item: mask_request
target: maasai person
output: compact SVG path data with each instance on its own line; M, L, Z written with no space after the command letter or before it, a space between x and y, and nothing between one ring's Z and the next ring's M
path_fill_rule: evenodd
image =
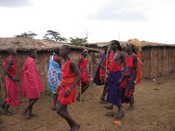
M141 48L137 47L136 49L137 63L138 61L137 66L137 71L136 80L136 84L140 84L143 78L142 65L143 65L141 52Z
M0 115L2 112L2 107L3 103L2 90L2 85L1 82L2 84L1 80L2 82L1 77L0 75Z
M104 49L102 53L101 52L99 67L100 65L99 75L100 73L99 77L100 75L100 79L102 83L104 83L106 78L107 73L106 75L107 69L106 65L107 66L106 56L107 54L107 47L102 48Z
M60 84L61 78L61 60L57 54L53 54L55 55L50 56L49 60L48 73L48 81L49 87L51 90L52 95L53 99L53 106L52 110L56 110L56 101L58 88Z
M22 87L24 96L29 100L29 103L27 107L24 112L24 116L25 115L27 119L29 119L35 116L32 112L33 108L33 105L37 102L40 96L40 93L44 91L43 82L41 78L41 76L37 70L37 68L35 62L36 54L37 54L36 50L31 50L28 58L26 58L26 59L23 66L22 75Z
M64 63L62 63L62 77L60 86L58 94L56 107L56 111L60 116L66 120L69 125L71 129L71 131L75 131L79 129L80 127L80 125L75 122L71 117L69 114L68 110L68 106L73 103L74 103L76 99L77 87L78 84L81 78L80 76L80 72L78 68L78 67L69 56L71 49L67 46L63 46L61 50L60 48L60 56L64 59Z
M127 53L128 53L126 57L126 63L128 75L128 80L127 85L124 90L124 93L123 102L128 103L129 103L130 106L129 106L128 110L132 110L134 107L134 93L136 80L137 66L137 58L134 52L133 46L131 45L130 44L127 48Z
M100 85L104 85L106 78L106 67L107 63L106 60L107 48L105 47L101 49L100 52L100 58L98 67L96 72L94 78L93 82L97 85L102 86Z
M112 45L113 53L114 53L113 58L110 59L111 61L109 69L108 82L108 93L107 102L108 102L118 107L118 109L117 113L111 114L117 119L122 119L124 116L124 112L122 108L122 98L121 100L122 91L120 85L121 82L123 78L122 73L123 66L124 60L124 58L119 51L117 53L117 47L116 45Z
M112 42L111 40L111 45L108 57L107 58L107 69L108 75L112 67L114 56L115 58L116 54L120 53L122 48L121 49L120 42L119 41L113 40ZM106 82L105 85L103 92L103 96L101 97L103 97L107 94L108 90L108 83L111 83L109 81L109 77L108 77ZM109 105L111 106L105 106L106 109L112 110L113 109L113 105Z
M81 84L81 92L79 92L79 94L77 98L78 101L80 101L80 96L86 91L90 84L90 78L88 70L88 66L89 62L88 57L88 50L85 49L81 54L81 56L80 56L78 64L81 75L80 86Z
M125 92L128 85L128 81L130 73L127 65L127 61L126 57L128 56L127 50L127 46L125 47L123 47L121 54L124 58L123 68L122 73L123 78L120 84L120 86L122 89L122 103L125 103L125 97L126 99L125 95Z
M3 62L3 66L5 73L5 83L6 93L6 97L4 102L2 106L5 112L4 113L9 115L13 114L9 111L9 107L12 106L18 106L20 102L19 92L18 81L16 77L17 64L16 59L16 50L14 49L10 49L8 50L9 56L5 58Z
M107 75L109 71L109 66L111 61L110 60L113 56L113 52L111 48L110 49L108 53L108 48L106 48L105 51L105 57L104 55L102 56L106 58L103 58L103 61L101 65L100 64L101 69L99 73L100 73L100 74L103 79L105 75L105 77L104 86L101 98L101 103L103 103L101 104L106 103L106 99L108 88L108 83L107 79L108 79ZM113 106L109 107L110 109L114 107L111 107Z

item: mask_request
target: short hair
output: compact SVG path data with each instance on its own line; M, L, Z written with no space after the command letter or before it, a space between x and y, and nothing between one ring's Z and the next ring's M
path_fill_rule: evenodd
M132 44L131 45L132 52L137 53L136 48L136 46Z
M37 53L37 49L32 49L29 51L29 55L33 55L33 54Z
M120 42L116 40L112 40L111 42L111 46L113 46L117 49L121 51L122 49Z
M105 55L107 52L109 47L107 46L105 46L101 48L105 51Z
M16 48L8 48L7 50L9 54L16 53L17 53L17 52Z
M73 49L71 47L67 45L64 45L60 47L62 48L60 49L64 49L68 52L69 52Z
M120 45L120 42L116 40L112 40L111 43L113 45Z

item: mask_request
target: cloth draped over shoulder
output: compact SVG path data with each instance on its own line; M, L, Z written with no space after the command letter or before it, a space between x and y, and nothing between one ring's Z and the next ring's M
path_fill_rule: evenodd
M7 94L7 98L5 100L8 104L12 106L16 106L19 105L20 101L20 93L18 85L18 83L8 76L6 76L5 79L5 83ZM11 56L8 56L8 57L4 59L3 63L3 67L11 77L16 77L16 69L17 63L15 58ZM10 67L7 66L11 65L10 66Z
M106 74L106 70L104 69L102 69L101 64L105 66L106 66L106 59L105 61L106 57L106 54L104 53L100 55L100 62L96 72L95 75L93 82L97 85L103 85L104 83L105 76Z
M81 82L89 82L90 81L90 77L88 71L88 65L89 61L87 57L86 59L85 57L81 55L79 59L81 59L81 64L80 62L79 67L81 74Z
M67 97L64 96L66 91L67 91L67 89L71 88L72 85L76 79L77 78L77 74L76 73L72 73L71 70L70 66L72 62L71 58L70 60L68 60L62 64L62 77L60 86L58 95L57 100L59 102L63 104L73 104L71 103L75 102L77 90L77 87L76 87L72 89L71 90L71 92L69 96Z
M108 90L107 102L111 103L115 105L120 105L122 102L121 95L122 97L122 90L120 86L120 84L122 77L122 65L117 63L116 64L115 57L118 54L116 53L111 53L110 56L111 59L109 59L109 64L108 66L109 72L107 80Z
M59 84L60 86L61 78L61 68L60 64L56 63L58 62L55 62L53 58L55 56L50 56L49 60L48 71L48 82L49 88L50 88L52 93L55 94L56 94Z
M22 87L24 96L28 98L29 99L36 99L40 97L40 93L44 91L43 80L42 82L41 76L37 70L37 69L34 59L30 57L28 57L25 61L23 66L22 75Z
M136 84L140 84L143 78L142 65L143 64L142 61L142 57L140 53L138 53L137 56L137 71Z

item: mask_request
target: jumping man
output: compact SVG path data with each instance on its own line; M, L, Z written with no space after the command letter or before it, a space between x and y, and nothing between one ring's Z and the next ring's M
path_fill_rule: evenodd
M77 66L69 56L71 49L67 46L63 46L61 50L60 48L60 56L64 59L64 63L62 65L62 77L60 86L57 99L56 110L59 115L66 120L69 125L71 129L70 131L75 131L79 129L80 127L80 125L75 122L71 117L68 111L68 105L72 104L74 101L75 103L77 90L77 85L80 80L80 73Z

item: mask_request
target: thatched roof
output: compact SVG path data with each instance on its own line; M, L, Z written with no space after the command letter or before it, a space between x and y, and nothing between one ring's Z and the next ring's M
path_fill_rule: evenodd
M86 47L78 46L71 45L67 43L55 42L56 41L40 40L36 40L29 38L0 38L0 51L6 51L10 48L14 48L18 50L19 51L28 51L34 49L36 49L38 51L53 51L59 49L61 46L66 45L70 46L73 49L77 50L81 50L86 49L92 52L99 52L97 51L99 50Z
M167 44L163 43L151 42L145 41L141 41L142 45L140 46L145 47L175 47L175 44Z
M95 43L89 43L85 45L88 47L96 47L100 48L105 47L110 45L110 42L97 42ZM125 41L120 41L121 45L122 46L124 46L128 43Z
M144 47L175 47L175 44L170 44L160 43L152 42L144 41L140 41L141 43L141 45L139 46ZM110 42L98 42L94 43L89 43L85 45L88 47L94 47L99 48L107 46L111 45L110 44ZM129 43L126 41L120 41L121 45L122 46L124 46Z

